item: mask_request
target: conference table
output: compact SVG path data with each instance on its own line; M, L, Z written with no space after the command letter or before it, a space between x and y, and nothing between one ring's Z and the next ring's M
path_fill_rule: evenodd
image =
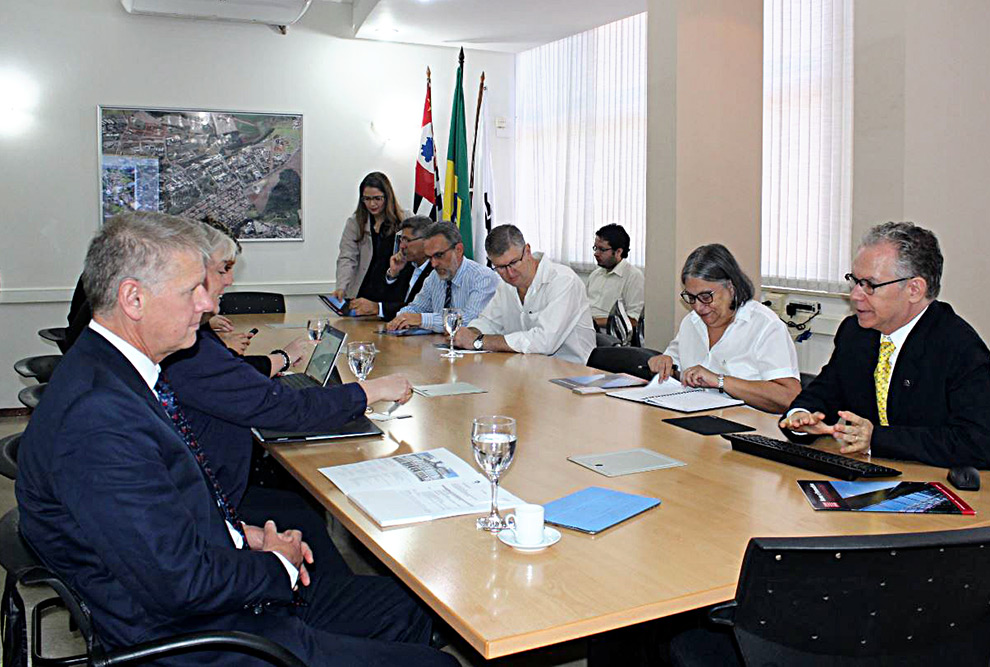
M587 367L544 356L494 353L468 355L453 361L441 358L433 344L447 340L439 335L397 338L379 333L381 322L355 318L333 318L332 325L347 332L349 341L370 340L380 349L370 378L400 372L415 385L468 381L486 393L429 398L417 395L396 413L413 416L380 423L385 436L323 443L271 445L270 452L352 533L435 612L486 658L495 658L692 610L733 599L745 547L752 537L872 534L941 530L984 526L990 516L990 492L958 492L977 511L975 516L813 511L795 480L826 477L735 451L723 437L702 436L663 422L678 413L601 395L578 395L548 380L591 373ZM509 415L518 421L518 448L501 486L528 502L543 504L592 485L659 498L662 505L594 536L563 529L558 544L534 554L516 551L475 527L475 515L383 529L354 505L317 469L324 467L444 447L473 465L470 436L472 418L492 414ZM568 461L568 457L643 447L684 462L685 466L609 478ZM234 316L237 329L261 328L250 348L264 352L305 333L306 314ZM780 438L775 417L745 406L709 412L754 427L758 433ZM896 461L902 480L944 481L946 470ZM343 353L336 364L345 382L353 380ZM815 445L837 451L834 440Z

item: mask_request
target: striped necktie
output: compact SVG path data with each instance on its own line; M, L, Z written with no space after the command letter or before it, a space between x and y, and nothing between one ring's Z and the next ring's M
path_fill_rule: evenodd
M879 357L874 373L874 377L879 419L882 426L889 425L887 414L887 406L888 392L891 373L891 357L897 346L886 336L882 336Z
M446 283L446 287L444 303L443 308L452 308L452 281L447 280Z

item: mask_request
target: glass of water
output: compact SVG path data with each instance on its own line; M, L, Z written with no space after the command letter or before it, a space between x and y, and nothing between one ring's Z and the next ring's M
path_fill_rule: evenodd
M373 368L377 350L374 343L362 341L348 343L346 348L348 364L351 371L359 381L365 381Z
M474 418L472 426L472 446L475 459L479 467L491 483L491 510L488 516L477 519L476 527L480 530L497 532L507 527L505 522L498 512L497 497L499 480L511 464L514 456L517 440L515 419L510 417L495 415Z
M462 322L462 314L459 308L444 308L442 313L444 328L450 339L449 350L439 355L444 358L453 359L459 358L463 356L460 352L455 351L454 346L454 337Z
M307 330L309 339L317 342L321 341L329 321L328 319L321 318L309 319L307 325Z

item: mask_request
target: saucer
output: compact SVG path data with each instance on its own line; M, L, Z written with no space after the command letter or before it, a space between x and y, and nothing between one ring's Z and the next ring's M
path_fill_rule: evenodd
M524 545L517 543L514 529L505 529L497 533L498 539L505 544L515 549L526 552L532 552L539 551L555 544L561 539L561 533L556 529L545 525L544 532L544 537L542 542L534 545Z

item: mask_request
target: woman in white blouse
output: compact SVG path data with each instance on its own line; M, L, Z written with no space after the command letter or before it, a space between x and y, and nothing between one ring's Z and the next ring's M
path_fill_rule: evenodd
M752 282L742 271L732 254L722 244L710 244L695 249L687 259L681 273L683 289L680 296L693 310L681 323L678 334L663 353L650 359L649 366L662 380L674 373L685 386L715 388L762 410L779 413L787 408L801 390L796 350L785 325L772 311L753 299L754 291Z

